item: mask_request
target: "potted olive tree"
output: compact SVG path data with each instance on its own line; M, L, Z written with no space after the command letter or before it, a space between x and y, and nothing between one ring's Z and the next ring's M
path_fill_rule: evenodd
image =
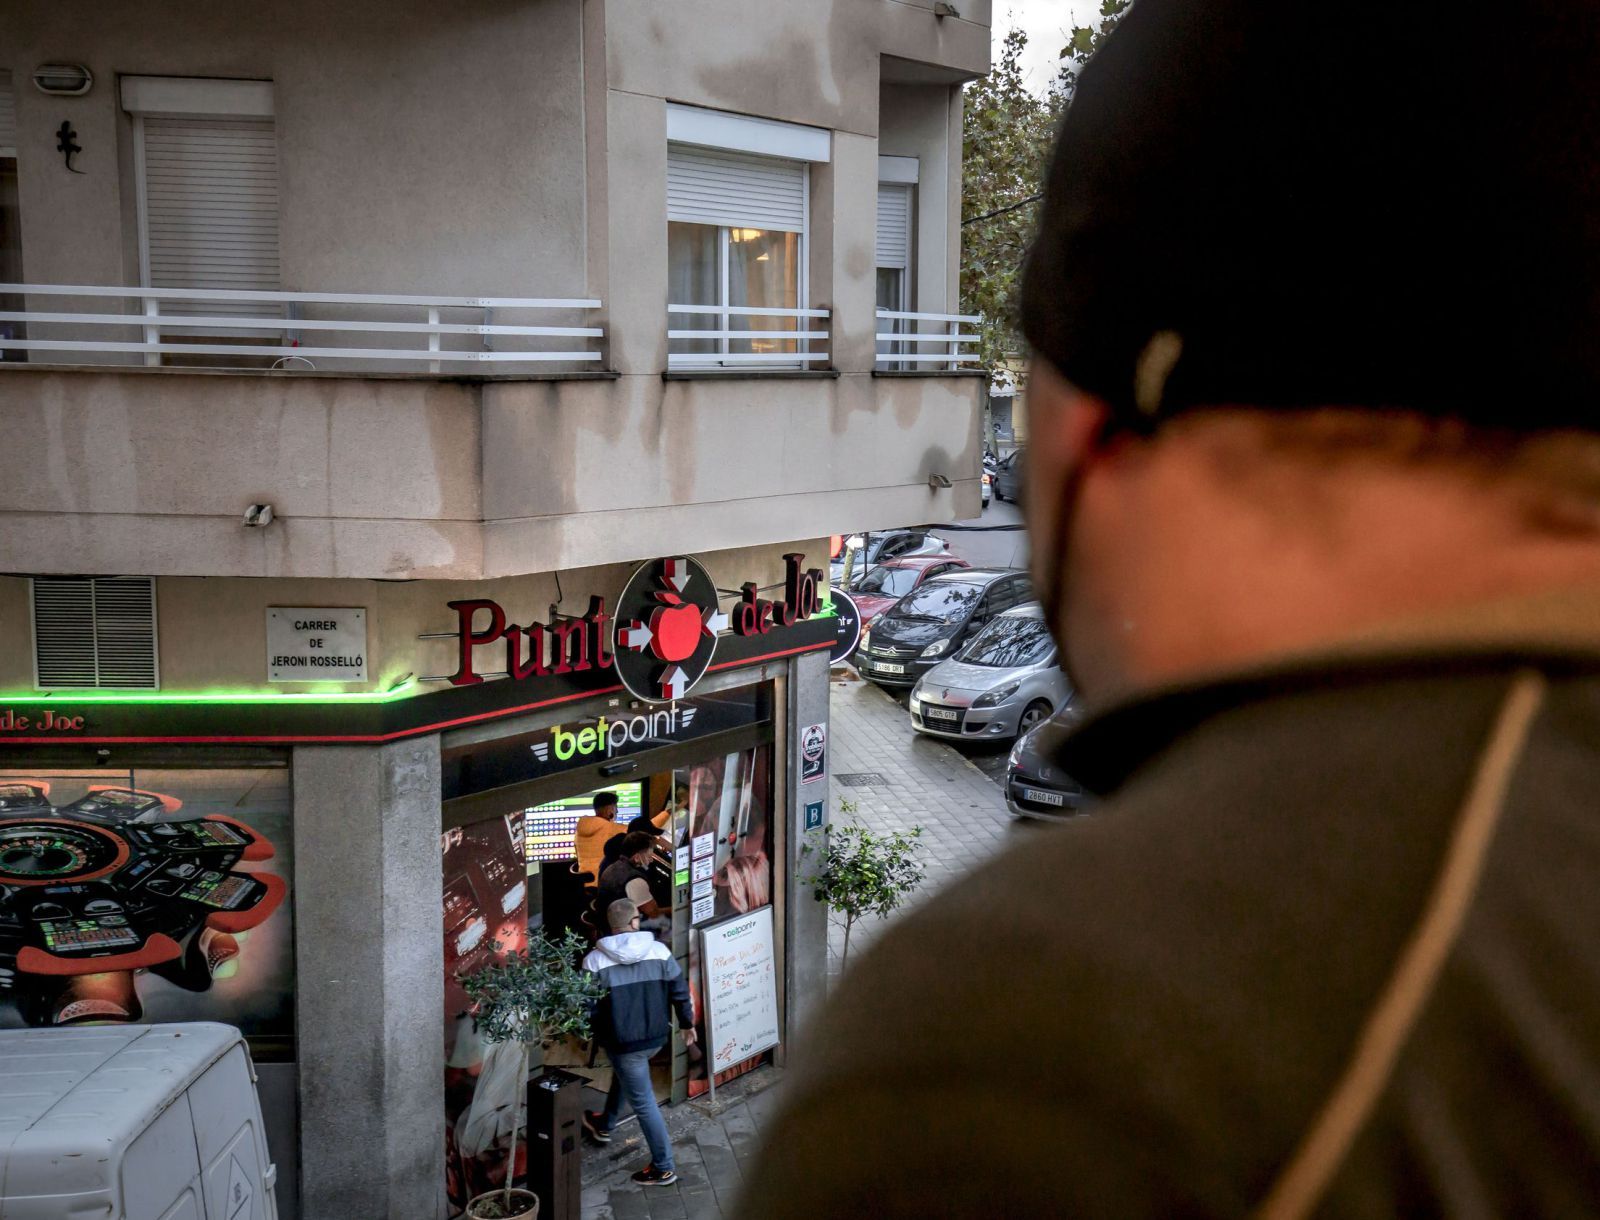
M904 904L924 878L924 866L917 857L922 828L914 825L909 831L886 834L876 833L854 822L815 832L802 853L821 855L809 880L815 899L827 904L844 929L841 967L847 964L851 934L858 920L870 915L883 920ZM854 814L857 808L853 802L840 801L841 813Z
M515 1047L517 1089L501 1108L509 1107L510 1144L504 1188L476 1196L467 1203L466 1216L471 1220L536 1220L540 1200L530 1191L512 1187L516 1171L517 1134L527 1094L530 1048L535 1042L543 1049L565 1035L588 1035L592 1008L605 991L597 977L582 970L580 962L587 945L569 929L559 941L533 934L530 947L461 979L462 987L473 1004L472 1015L477 1032L492 1046Z

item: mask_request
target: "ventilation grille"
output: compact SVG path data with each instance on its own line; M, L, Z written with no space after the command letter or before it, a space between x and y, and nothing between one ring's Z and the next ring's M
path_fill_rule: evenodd
M806 173L804 164L734 152L671 145L668 151L668 220L675 221L804 233L806 214Z
M10 75L0 71L0 156L14 157L16 153L16 127L15 104Z
M98 688L158 689L154 579L146 577L46 578L33 579L33 609L37 686L43 690Z

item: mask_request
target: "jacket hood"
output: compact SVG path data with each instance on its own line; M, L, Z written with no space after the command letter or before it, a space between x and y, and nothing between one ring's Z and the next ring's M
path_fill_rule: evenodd
M631 931L602 938L596 943L595 952L620 964L629 964L644 960L657 942L654 933L646 931Z

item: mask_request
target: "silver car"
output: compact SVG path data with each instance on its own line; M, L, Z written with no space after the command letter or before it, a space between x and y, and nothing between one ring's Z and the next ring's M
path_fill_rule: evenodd
M1041 723L1070 700L1070 687L1057 662L1057 652L1040 607L1035 603L1003 612L983 628L961 651L928 671L912 690L909 708L914 729L951 740L1010 740Z

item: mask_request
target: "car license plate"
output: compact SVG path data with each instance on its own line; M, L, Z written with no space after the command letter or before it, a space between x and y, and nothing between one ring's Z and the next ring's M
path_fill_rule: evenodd
M1020 789L1022 798L1038 803L1056 806L1064 806L1064 797L1058 793L1032 788L1025 787Z
M928 718L953 722L959 718L956 710L939 707L924 707L924 716Z
M904 665L896 663L878 661L873 663L873 668L883 673L890 674L903 675L905 671Z

